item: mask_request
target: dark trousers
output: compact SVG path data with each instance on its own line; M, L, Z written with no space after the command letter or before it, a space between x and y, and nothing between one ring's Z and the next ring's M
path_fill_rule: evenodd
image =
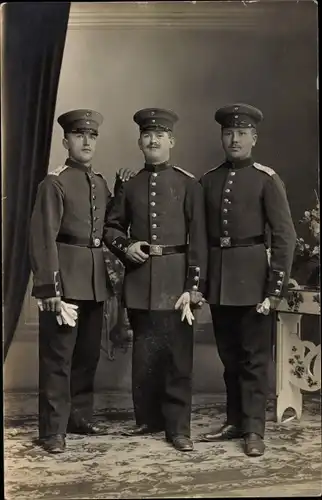
M271 356L271 339L272 315L265 316L256 312L255 306L217 306L211 305L211 310L216 341L219 355L224 367L224 377L227 394L227 423L238 426L245 433L252 432L264 437L265 425L265 415L269 383L268 376L269 363Z
M181 322L181 314L177 311L153 311L129 309L128 314L133 333L132 370L132 392L135 416L137 425L146 424L153 428L165 431L168 437L180 434L190 437L191 404L192 392L193 344L193 329L186 322Z
M80 418L91 419L93 410L93 401L94 379L100 355L101 338L103 315L103 302L87 301L68 301L78 305L78 318L75 328L66 325L58 326L55 313L49 312L39 312L39 437L41 438L55 434L65 434L69 419L77 425Z

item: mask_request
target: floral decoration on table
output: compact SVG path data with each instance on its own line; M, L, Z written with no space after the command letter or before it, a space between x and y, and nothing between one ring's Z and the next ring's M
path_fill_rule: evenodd
M315 346L312 342L301 342L300 339L295 339L292 348L290 356L288 360L291 368L291 374L293 377L293 383L302 389L312 391L319 389L321 386L321 372L320 368L321 360L321 354L319 346Z
M290 291L290 292L287 297L287 300L289 311L296 313L300 310L299 309L300 305L304 302L304 299L302 293L294 290L295 291Z
M309 242L305 241L303 237L298 237L296 243L292 272L292 276L302 285L310 286L319 290L320 278L320 201L315 190L316 200L316 205L314 209L304 211L304 217L300 220L300 224L307 226L312 240ZM317 294L316 301L320 302L319 294Z

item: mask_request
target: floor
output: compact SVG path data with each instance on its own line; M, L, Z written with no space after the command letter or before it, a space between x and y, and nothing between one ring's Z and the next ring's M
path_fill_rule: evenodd
M198 442L198 435L221 424L224 418L225 403L222 397L204 394L194 395L192 421L192 436L195 442L195 450L191 453L179 453L166 443L162 434L142 437L122 437L119 430L133 424L133 418L130 394L96 394L95 420L103 422L108 432L107 436L87 437L67 435L67 450L63 455L50 456L34 443L37 436L37 394L6 393L4 401L5 421L4 437L5 469L5 496L7 500L67 499L152 498L191 498L320 496L322 491L321 468L321 423L320 400L317 396L305 398L302 421L292 420L279 425L274 420L274 402L270 401L267 408L266 454L259 458L249 458L244 455L239 441L215 444Z

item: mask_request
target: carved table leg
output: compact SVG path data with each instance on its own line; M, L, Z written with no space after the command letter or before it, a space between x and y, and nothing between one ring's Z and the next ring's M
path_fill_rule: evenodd
M300 388L295 385L291 381L291 371L290 358L292 351L292 347L294 343L294 336L300 339L301 314L289 314L279 312L278 315L276 337L276 393L277 397L276 410L276 418L278 423L282 422L285 411L289 408L294 409L298 419L300 419L302 414L302 394Z

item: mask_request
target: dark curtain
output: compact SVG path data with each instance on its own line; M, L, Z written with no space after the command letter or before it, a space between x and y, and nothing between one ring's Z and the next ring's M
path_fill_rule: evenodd
M4 357L5 359L19 319L30 275L29 255L28 251L29 225L38 185L47 173L57 92L70 8L70 3L27 3L8 3L2 6L3 21L2 28L2 171L3 276L3 297Z

